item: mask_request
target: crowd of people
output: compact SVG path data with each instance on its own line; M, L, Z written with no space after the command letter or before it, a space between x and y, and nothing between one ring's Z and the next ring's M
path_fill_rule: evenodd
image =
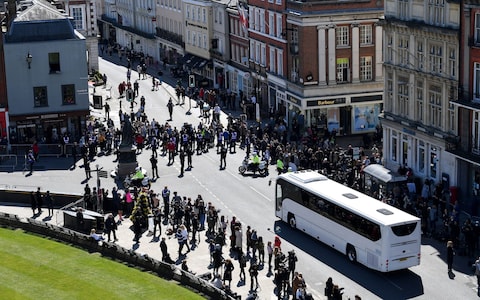
M113 240L117 242L116 229L127 216L133 222L133 242L140 243L141 236L147 232L146 236L151 236L154 242L160 241L160 247L162 254L162 261L173 264L180 264L184 271L193 272L188 266L186 260L189 253L198 247L203 246L208 247L210 254L210 261L205 261L205 267L212 271L212 284L225 291L233 297L238 296L232 289L233 271L238 270L240 285L250 284L250 293L254 295L259 287L258 276L263 273L268 277L273 276L276 287L275 291L279 299L284 299L290 295L295 299L313 299L309 293L302 273L296 270L297 258L294 250L286 251L282 246L281 239L276 235L272 241L264 241L264 237L259 235L253 227L244 225L234 216L225 215L210 201L205 200L200 194L195 198L180 195L177 191L171 192L167 185L159 193L147 188L135 189L122 195L114 187L112 196L120 201L118 210L112 213L108 213L105 223L105 233L110 241L113 232ZM165 240L166 237L177 239L178 245L175 256L171 255ZM251 280L247 281L246 270ZM97 241L102 240L95 235ZM127 204L129 198L132 202Z

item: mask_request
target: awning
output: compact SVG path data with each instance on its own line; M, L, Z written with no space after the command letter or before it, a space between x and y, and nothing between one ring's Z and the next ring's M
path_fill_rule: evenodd
M390 170L379 164L370 164L363 169L364 173L368 174L372 176L385 183L391 183L405 181L407 180L407 177L399 174L396 172Z
M207 62L208 61L204 59L200 59L200 60L196 62L196 63L193 67L193 68L200 69L206 66Z

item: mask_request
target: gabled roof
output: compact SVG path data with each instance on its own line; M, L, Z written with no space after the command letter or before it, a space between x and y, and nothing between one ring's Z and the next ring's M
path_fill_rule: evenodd
M16 43L42 41L60 40L73 39L77 38L74 31L73 25L68 17L60 12L51 4L43 0L32 0L32 5L23 11L19 13L12 23L8 32L5 37L5 43Z

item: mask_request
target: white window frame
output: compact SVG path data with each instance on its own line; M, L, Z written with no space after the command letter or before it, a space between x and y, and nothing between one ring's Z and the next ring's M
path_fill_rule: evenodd
M450 46L452 47L448 47L448 73L451 78L456 78L457 74L457 64L456 60L457 56L457 52L455 48L455 47Z
M372 60L373 60L372 56L363 56L361 57L360 58L360 81L371 81L373 78L373 73Z
M480 154L480 112L475 110L472 113L472 153L476 154Z
M480 13L476 13L475 15L474 34L474 43L476 44L480 44Z
M275 36L275 13L271 11L269 11L269 16L268 29L269 33L268 31L269 36Z
M424 41L419 39L418 41L417 39L417 68L420 70L424 70L425 68L425 50L425 45Z
M369 45L373 44L373 28L371 24L367 24L369 25L360 25L360 45Z
M476 102L480 102L480 62L476 62L474 63L473 78L473 101Z
M399 19L404 20L408 20L409 18L409 0L399 0L398 3L398 15Z
M416 160L417 166L417 172L420 174L425 175L425 170L426 170L425 166L426 158L426 151L425 142L422 140L416 140L418 141L417 152L417 162Z
M349 26L337 26L336 29L336 47L339 48L344 47L348 47L349 45Z
M428 3L428 20L429 24L434 25L445 25L445 0L429 0Z
M433 43L429 45L429 71L435 74L442 74L443 72L443 48L442 44L437 44Z
M282 25L283 27L282 14L278 13L276 15L276 21L275 25L276 29L276 37L278 38L282 38L282 34L283 30Z
M277 73L279 76L283 76L284 74L283 56L283 50L279 49L278 48L276 52L277 54Z
M409 86L408 77L399 77L397 88L397 93L398 105L397 114L404 117L408 117L409 111Z
M276 68L275 61L275 48L271 47L269 49L269 72L274 73L275 73L275 66Z
M424 81L420 79L416 81L416 88L415 109L415 120L416 120L422 123L424 122Z
M429 122L430 126L438 128L442 128L442 87L438 84L430 84L428 92L429 93L428 114Z
M73 19L73 24L75 29L81 31L86 30L86 22L85 17L86 19L85 11L85 7L82 5L70 5L69 10L70 8L70 15ZM80 15L78 19L75 11L80 11ZM79 25L82 27L77 27Z
M408 66L409 64L409 58L410 54L409 49L409 36L403 35L399 35L398 39L398 43L397 47L398 51L397 63L402 66Z

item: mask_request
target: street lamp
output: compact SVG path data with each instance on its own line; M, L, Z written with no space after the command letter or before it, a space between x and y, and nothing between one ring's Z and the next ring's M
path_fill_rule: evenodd
M26 56L26 61L28 65L28 69L32 68L31 67L32 60L32 56L28 51L28 54Z

